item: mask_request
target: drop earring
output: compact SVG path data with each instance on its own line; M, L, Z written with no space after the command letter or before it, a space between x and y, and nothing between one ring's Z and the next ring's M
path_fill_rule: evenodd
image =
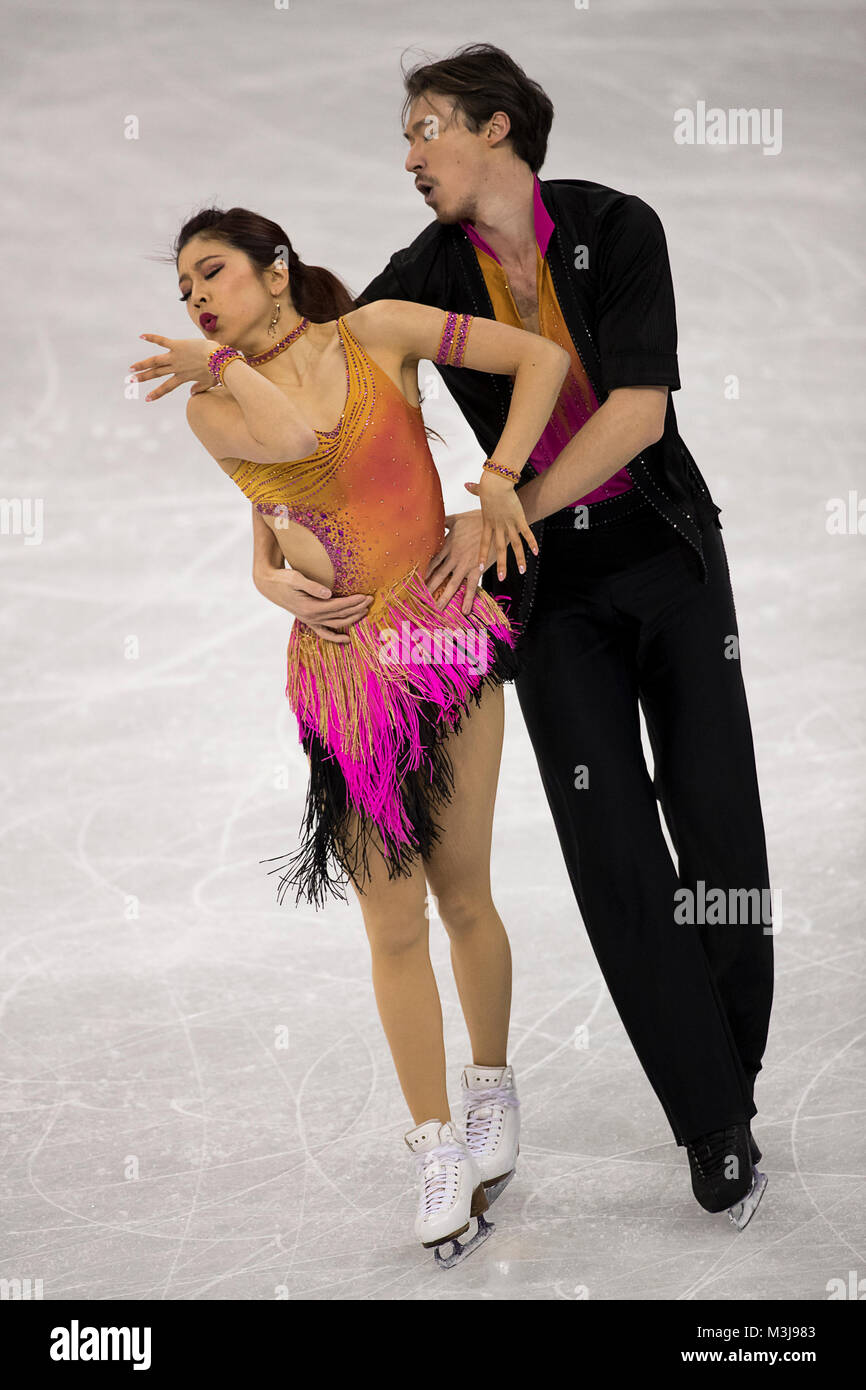
M268 329L269 335L274 336L277 331L277 326L281 311L281 304L278 298L275 302L275 312Z

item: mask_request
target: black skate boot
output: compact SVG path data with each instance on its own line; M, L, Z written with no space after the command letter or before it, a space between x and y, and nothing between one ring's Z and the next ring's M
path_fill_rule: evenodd
M749 1142L752 1162L754 1166L761 1161L762 1153L757 1144L751 1132L751 1127L749 1127Z
M721 1130L699 1136L686 1144L694 1195L702 1207L712 1213L727 1212L734 1225L741 1230L747 1225L763 1194L768 1179L755 1168L755 1146L748 1124L737 1124Z

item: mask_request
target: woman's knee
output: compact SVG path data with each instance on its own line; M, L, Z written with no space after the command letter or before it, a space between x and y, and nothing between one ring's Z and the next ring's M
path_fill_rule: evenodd
M438 894L433 890L434 915L440 918L449 936L458 936L475 926L480 921L489 920L495 911L489 885L469 885L449 884Z
M363 911L365 928L372 952L380 956L398 956L427 946L429 941L429 922L422 911L394 913L368 909Z

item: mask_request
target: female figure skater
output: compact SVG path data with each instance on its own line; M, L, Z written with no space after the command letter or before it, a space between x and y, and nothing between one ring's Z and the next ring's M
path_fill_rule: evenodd
M568 353L546 339L508 325L398 300L381 300L354 311L348 289L326 270L301 263L281 226L245 209L205 209L183 226L173 250L182 298L204 339L178 340L142 334L168 351L132 365L138 380L169 377L148 400L192 382L186 417L195 435L253 504L290 564L356 605L367 597L366 613L336 642L295 620L288 643L286 689L311 768L300 851L287 856L279 897L291 886L317 906L351 880L370 941L375 998L414 1126L404 1137L422 1181L414 1233L449 1267L490 1234L482 1214L511 1178L518 1149L518 1099L506 1053L511 987L510 945L490 894L489 869L493 813L504 726L503 682L516 674L515 630L493 597L477 587L468 613L462 612L465 584L442 609L422 578L445 538L442 493L418 402L417 363L421 358L514 377L512 404L494 458L486 461L479 486L486 522L479 564L484 570L493 547L502 577L509 543L523 567L522 539L538 551L513 485L548 421L569 365ZM450 937L452 962L474 1055L462 1076L466 1134L453 1125L448 1104L441 1007L428 949L427 884ZM476 1235L461 1246L471 1215L479 1218ZM443 1260L439 1247L451 1241L455 1249Z

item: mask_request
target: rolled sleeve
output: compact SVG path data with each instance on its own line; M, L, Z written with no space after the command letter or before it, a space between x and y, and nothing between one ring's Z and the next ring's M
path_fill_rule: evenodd
M607 220L599 251L598 312L597 329L604 384L608 391L624 386L666 385L672 390L680 389L677 353L677 332L674 294L665 236L660 219L651 207L634 195L626 195Z

